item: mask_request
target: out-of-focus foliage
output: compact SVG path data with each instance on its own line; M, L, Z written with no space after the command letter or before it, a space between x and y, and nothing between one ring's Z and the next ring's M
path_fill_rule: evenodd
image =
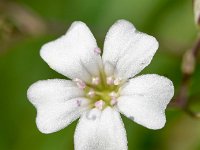
M40 48L43 44L60 36L64 33L73 21L80 20L84 22L90 27L96 38L100 47L103 47L103 43L105 35L109 27L118 19L126 19L132 22L140 30L156 37L160 43L160 47L152 62L142 73L155 73L169 77L174 82L176 93L180 85L181 77L181 57L183 53L193 45L197 35L197 31L194 24L192 2L188 0L156 0L152 1L148 0L58 0L19 0L11 2L24 11L25 14L32 17L32 21L38 21L42 24L33 29L34 25L22 15L21 21L13 17L12 13L15 13L15 9L8 9L11 3L7 0L0 12L0 35L7 35L6 40L0 36L0 114L1 121L0 126L0 150L7 150L73 150L73 137L76 121L63 130L53 134L47 135L40 133L36 127L35 122L36 112L34 108L28 101L26 97L27 88L36 81L51 78L66 78L58 74L49 68L45 62L40 58L39 53ZM123 117L127 132L129 149L146 150L200 150L200 120L193 119L176 109L167 109L167 125L161 130L155 131L149 130ZM200 110L200 72L199 61L192 82L190 90L190 95L194 97L194 102L193 109ZM20 23L25 21L25 26L30 26L32 30L38 31L40 27L45 28L40 34L29 33L29 30L19 30L23 29ZM9 32L5 32L5 30L2 26L1 22L8 23L11 25L11 29L16 29L16 36Z

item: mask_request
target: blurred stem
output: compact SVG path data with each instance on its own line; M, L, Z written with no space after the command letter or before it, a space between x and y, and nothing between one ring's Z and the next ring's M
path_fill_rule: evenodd
M185 52L184 56L183 54L182 67L182 76L183 76L179 92L177 96L171 104L173 106L180 108L184 111L189 115L196 118L200 118L200 112L193 112L190 108L190 103L189 103L192 99L189 95L189 89L192 77L195 71L196 62L200 48L200 37L199 35L197 41L195 44L192 48ZM193 5L195 20L195 22L198 26L200 23L200 0L193 0Z
M192 77L195 70L195 67L198 54L200 50L200 37L199 37L195 45L184 54L182 64L182 72L183 76L179 93L178 94L178 95L172 103L172 105L180 108L185 111L185 112L191 116L196 118L200 118L200 112L197 112L197 113L190 110L189 105L189 99L190 101L189 92L189 88L191 80Z
M194 112L189 109L184 109L185 112L191 116L195 118L199 118L200 120L200 112Z
M193 54L196 60L200 49L200 38L199 36L198 40L195 45L192 49Z

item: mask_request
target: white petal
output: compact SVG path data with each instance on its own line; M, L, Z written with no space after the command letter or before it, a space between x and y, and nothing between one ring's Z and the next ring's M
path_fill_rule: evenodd
M133 25L129 22L124 20L119 20L111 27L106 36L104 47L103 60L105 67L105 71L107 75L115 74L118 77L126 79L134 76L137 74L147 66L151 61L155 53L158 48L158 43L156 39L152 36L137 31Z
M165 110L167 106L167 105L173 96L174 94L174 90L173 83L168 79L158 75L153 74L149 75L143 75L132 79L123 87L121 92L121 96L118 100L118 107L120 112L126 116L139 124L151 129L158 129L162 128L165 124L166 120L165 115Z
M91 74L93 76L98 76L99 74L99 68L101 61L101 56L95 53L95 49L98 47L95 39L88 27L82 22L74 22L71 26L67 33L63 36L56 40L48 43L43 46L40 52L41 56L48 64L51 68L64 75L72 79L77 78L81 79L85 81L90 82L91 78Z
M88 118L87 114L83 115L80 120L76 129L75 136L75 150L127 150L127 142L125 129L121 118L118 112L108 107L101 113L102 114L94 119L92 119Z
M41 132L46 133L51 133L60 130L68 125L82 114L82 112L86 110L88 105L88 101L86 99L82 98L83 94L81 90L77 88L75 84L71 81L59 79L53 79L51 80L39 81L33 84L28 90L27 94L30 101L36 108L37 110L37 115L36 122L38 127Z

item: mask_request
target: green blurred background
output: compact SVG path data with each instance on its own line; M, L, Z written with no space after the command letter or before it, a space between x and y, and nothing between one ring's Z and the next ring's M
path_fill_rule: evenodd
M0 150L73 150L73 135L77 121L73 123L63 130L52 134L47 135L40 133L36 127L35 121L36 111L27 99L26 94L27 88L33 83L39 80L54 78L66 78L50 69L46 63L40 58L39 53L40 47L47 42L57 38L66 32L68 28L73 21L80 20L86 23L90 28L94 34L100 47L102 48L105 35L110 26L118 19L126 19L134 23L138 30L155 36L160 41L160 47L152 62L142 73L155 73L166 76L174 82L176 94L180 86L182 76L181 73L181 62L183 53L195 44L197 36L197 30L194 23L192 0L84 0L16 0L18 1L1 0L0 3ZM147 129L123 117L127 133L129 150L200 150L200 120L192 118L177 108L167 108L167 122L165 128L156 131ZM196 110L200 110L200 98L200 62L198 61L197 67L191 83L189 94L193 97L197 97L192 104L192 109Z

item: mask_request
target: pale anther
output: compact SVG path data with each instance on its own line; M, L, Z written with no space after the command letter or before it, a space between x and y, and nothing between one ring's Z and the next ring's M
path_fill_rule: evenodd
M98 100L100 101L95 102L95 107L100 110L102 110L105 104L106 103L102 100Z
M100 82L100 78L98 77L92 77L92 84L94 85L98 85Z
M112 98L110 99L115 99L119 96L118 93L117 93L113 91L114 92L112 92L108 95Z
M117 100L116 99L112 99L110 102L111 105L113 106L117 104Z
M121 84L122 80L121 78L116 78L114 81L114 85L118 85Z
M86 87L85 81L84 83L82 80L81 80L77 78L76 77L73 81L75 82L78 87L78 88L83 89Z
M99 55L100 53L101 55L101 49L98 47L97 46L94 50L95 54Z
M113 85L114 83L114 77L112 76L108 77L107 77L106 81L108 85Z
M95 91L92 89L91 88L87 94L90 98L93 98L95 95Z

